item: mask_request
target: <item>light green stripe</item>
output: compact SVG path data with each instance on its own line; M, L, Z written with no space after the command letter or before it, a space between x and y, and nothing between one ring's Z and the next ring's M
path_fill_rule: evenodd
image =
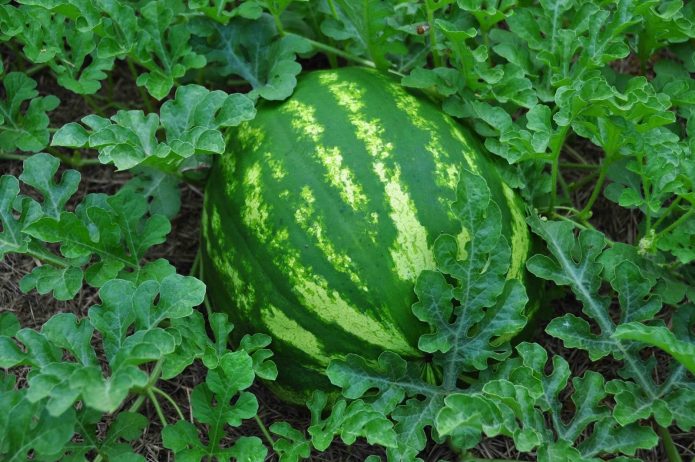
M301 306L324 323L330 323L367 343L407 355L417 354L417 350L412 347L397 326L390 322L376 320L358 308L351 305L343 299L338 291L330 288L327 280L315 273L311 267L307 267L302 263L300 253L290 243L288 231L284 229L275 234L270 244L273 253L279 255L278 260L273 262L275 266L285 271L291 287L301 301Z
M254 287L243 280L235 265L229 262L234 261L235 251L232 246L227 245L228 239L227 234L222 228L221 221L221 217L217 208L213 206L210 224L212 236L208 236L205 240L209 257L219 273L225 275L229 283L228 287L232 293L235 305L240 309L248 316L253 308L256 301L256 295ZM217 246L216 251L212 249L212 242L214 238Z
M451 134L459 141L462 143L465 148L461 152L466 160L468 165L468 169L477 174L482 176L482 170L481 172L480 167L476 161L471 155L471 153L475 152L463 135L452 119L448 117L443 118L449 126Z
M439 187L450 190L455 194L459 178L459 168L451 159L438 134L439 128L432 121L425 118L421 115L424 107L421 101L403 90L399 85L391 83L388 86L389 91L394 99L397 107L408 115L409 121L417 128L427 133L429 139L425 149L431 154L435 167L435 182ZM439 199L444 205L448 207L448 199L442 195Z
M525 264L527 259L530 246L530 240L524 214L522 213L517 204L514 191L505 183L502 183L502 189L511 217L511 257L510 268L507 275L507 279L514 278L519 278L522 276Z
M271 232L271 228L268 223L269 215L269 205L263 201L262 192L262 168L260 162L256 162L248 168L244 176L243 182L244 188L244 205L241 214L243 223L249 228L262 243L268 242L272 236Z
M401 173L399 167L388 168L385 162L392 154L394 147L392 143L383 141L384 130L379 119L367 120L364 116L364 90L358 85L352 82L334 82L328 87L340 106L348 110L350 123L356 128L356 137L364 143L367 151L373 159L373 168L384 188L391 211L390 216L396 229L396 241L389 249L397 273L400 279L414 282L422 270L435 268L433 253L428 246L426 229L418 220L415 205L400 177Z
M325 322L335 323L347 332L369 343L406 355L412 355L418 353L406 340L396 325L382 321L377 321L350 304L343 299L338 291L330 289L327 281L321 277L310 272L303 268L295 268L291 271L293 284L303 300L304 305Z
M304 352L326 366L331 359L325 350L323 343L311 332L305 329L294 320L289 317L281 310L270 303L261 310L261 316L262 322L274 337L283 341Z
M355 179L354 173L344 165L342 153L336 146L328 147L322 144L321 136L325 128L317 121L314 108L297 100L290 100L282 106L282 110L292 117L292 126L298 133L300 138L305 137L314 144L315 153L326 170L326 178L331 186L337 189L342 199L354 210L364 210L367 202L367 197L364 193L361 186Z
M265 140L265 134L260 127L255 127L247 123L243 123L238 128L236 137L242 152L249 153L258 150Z
M316 245L331 265L334 270L347 275L354 284L362 291L368 292L368 288L360 279L355 270L354 264L350 256L337 251L331 242L327 237L327 228L323 219L317 213L314 206L316 199L310 187L305 185L300 192L302 200L301 205L295 210L295 219L298 225L309 235L313 238Z

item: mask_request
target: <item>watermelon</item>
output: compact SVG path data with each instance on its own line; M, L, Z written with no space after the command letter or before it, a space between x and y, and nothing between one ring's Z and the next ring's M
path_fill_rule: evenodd
M431 246L438 235L446 232L465 240L467 235L450 211L461 169L467 169L484 177L502 213L504 234L513 249L508 277L521 279L531 243L522 206L512 190L503 181L472 134L442 112L429 100L413 95L385 75L365 68L313 71L302 76L291 99L261 106L255 119L237 128L228 152L214 165L206 189L203 222L203 273L214 308L229 313L237 335L259 332L270 334L279 376L271 386L282 399L303 402L312 390L332 387L323 372L330 360L353 352L373 359L386 349L408 358L418 358L417 340L427 327L412 314L415 280L422 270L435 268Z

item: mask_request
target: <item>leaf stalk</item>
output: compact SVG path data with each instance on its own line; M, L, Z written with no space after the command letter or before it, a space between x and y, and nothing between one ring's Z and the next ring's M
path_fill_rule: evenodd
M674 443L670 433L667 429L657 424L657 431L662 440L669 462L682 462L682 459Z
M262 433L272 449L273 445L274 447L274 441L267 428L258 415L255 415L254 417L257 424Z

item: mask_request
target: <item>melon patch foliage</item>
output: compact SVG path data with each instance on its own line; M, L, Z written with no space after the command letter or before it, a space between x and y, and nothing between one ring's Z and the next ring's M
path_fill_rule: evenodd
M366 460L487 460L495 441L512 447L504 457L543 461L686 461L695 458L692 442L695 412L695 3L691 1L465 0L247 0L0 1L0 263L3 281L0 311L0 460L144 462L147 454L184 461L320 460L340 443ZM230 343L235 327L208 302L198 257L191 265L166 252L185 206L203 186L214 156L224 155L238 125L255 117L256 108L290 98L302 71L350 65L377 68L424 95L477 134L507 183L523 196L537 251L525 264L533 278L526 286L504 277L510 262L509 244L500 234L488 185L477 174L462 173L451 212L471 233L466 243L444 234L433 245L436 268L419 274L412 313L426 331L417 345L427 359L416 361L385 350L375 362L353 354L332 362L326 370L337 394L315 393L306 404L304 420L269 414L261 393L277 375L270 336L255 333ZM5 295L19 291L62 307L43 320ZM181 395L175 385L186 374L196 382ZM89 182L95 172L109 172L109 183ZM524 310L535 299L539 313L530 319Z

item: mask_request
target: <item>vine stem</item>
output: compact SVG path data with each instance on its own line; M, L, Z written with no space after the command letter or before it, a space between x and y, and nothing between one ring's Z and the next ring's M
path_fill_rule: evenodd
M272 14L275 25L278 32L283 37L286 33L279 17L279 14L272 10Z
M28 249L26 253L27 254L44 262L52 264L56 266L67 268L71 265L65 260L43 249L35 248L33 249Z
M256 414L254 417L257 424L265 438L269 444L271 448L273 448L274 442L274 441L267 428L260 418Z
M576 159L582 164L585 165L590 163L575 149L570 145L567 145L563 147L568 153Z
M209 320L210 319L213 313L213 309L211 303L206 295L204 298L204 305L206 309L206 313Z
M664 445L669 462L682 462L682 459L674 443L670 433L667 429L657 424L657 431L661 438Z
M437 50L436 51L437 45L436 32L434 24L434 16L433 12L429 7L428 2L425 2L426 14L427 18L427 22L429 26L429 31L430 47L432 51L432 55L434 67L442 67L441 58Z
M287 32L286 35L291 35L299 37L306 41L310 44L316 49L326 53L332 53L336 55L346 59L368 67L377 68L374 62L358 57L352 54L339 49L305 37L294 34L290 32Z
M143 393L140 394L133 403L128 409L127 412L133 413L138 411L144 402L145 398L149 393L159 379L163 365L163 359L159 359L155 364L153 368L147 383L143 389ZM103 458L101 454L97 454L97 455L92 462L102 462Z
M65 164L73 168L79 168L86 165L97 165L102 163L98 159L90 158L86 159L69 157L58 153L51 149L44 150L57 157ZM0 160L9 160L24 161L31 156L28 155L13 153L0 152Z
M320 30L320 26L316 16L316 12L314 8L310 8L310 18L313 26L315 30ZM336 56L332 53L326 53L331 69L336 69L338 66L338 62ZM337 11L334 4L332 0L327 0L332 15L334 19L339 20ZM335 47L335 42L333 38L328 37L328 44Z
M646 223L644 235L646 236L650 234L652 227L651 218L652 220L651 214L649 209L649 205L651 201L651 189L650 180L648 176L644 174L644 160L642 150L637 150L637 159L639 167L639 174L642 180L642 184L643 192L646 204L645 209L645 221Z
M568 125L561 128L561 129L555 136L552 142L553 144L551 154L551 194L549 210L553 211L557 198L557 187L559 171L559 159L562 148L569 131L569 125Z
M685 221L691 217L695 213L695 209L691 207L685 214L681 215L678 219L662 230L657 233L655 237L657 238L662 235L667 233L679 226Z
M47 67L47 64L43 63L39 64L37 64L25 70L24 73L30 76L31 76L42 70Z
M62 162L71 167L78 169L84 166L95 165L100 165L101 161L97 158L83 158L79 156L69 157L51 151L50 153L57 156Z
M553 213L552 216L554 218L569 222L580 229L584 230L591 229L595 229L594 227L587 223L583 223L575 220L567 216L562 215L557 213ZM556 209L558 208L557 206Z
M151 391L161 396L169 402L174 408L178 415L181 420L186 420L181 409L172 397L167 393L157 387L152 386Z
M166 418L164 415L156 396L153 391L153 388L148 388L146 392L148 397L149 397L164 428L168 425Z
M145 89L141 86L136 83L138 75L134 62L131 58L127 58L126 61L134 83L137 87L146 109L148 113L155 112L153 108L148 95Z
M196 277L198 276L198 271L200 267L201 257L201 252L200 247L199 247L194 258L189 274L190 275Z
M212 317L213 311L214 311L210 301L209 300L207 293L206 293L204 297L203 303L206 309L207 318L209 319ZM203 265L198 265L199 274L196 277L200 280L204 282L204 269Z
M587 219L594 204L598 198L605 182L606 177L608 169L608 158L602 164L599 171L599 176L595 184L589 199L579 214L582 219Z
M663 221L672 214L674 208L681 202L682 198L682 196L678 196L675 200L673 200L666 210L662 215L653 225L655 229L660 226Z
M590 173L573 182L568 185L570 191L574 191L587 183L591 182L594 178L598 176L598 171L594 171Z
M100 106L98 106L96 102L94 100L91 95L87 94L83 94L83 98L88 106L92 112L100 116L103 116L103 112Z
M14 160L23 161L25 160L29 157L21 154L11 153L6 153L2 152L1 154L0 152L0 159L7 160Z
M406 72L410 71L411 68L415 66L420 59L421 58L428 53L428 49L424 46L423 49L418 52L408 61L399 68L397 72L401 74L405 74Z

